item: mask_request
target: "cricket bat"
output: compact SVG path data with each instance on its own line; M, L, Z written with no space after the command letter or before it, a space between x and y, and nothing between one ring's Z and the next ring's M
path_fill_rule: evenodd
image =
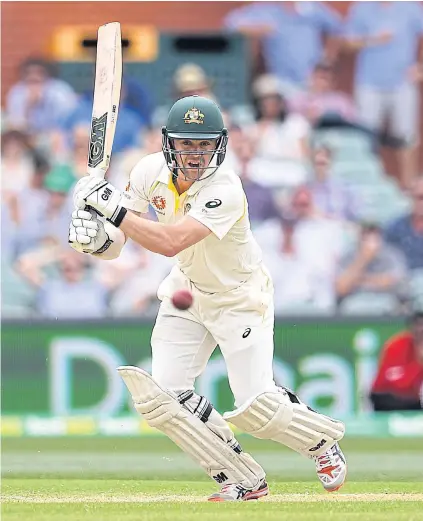
M99 27L98 32L95 80L93 106L87 170L89 175L104 178L109 167L118 113L120 97L122 76L122 63L121 30L119 22L112 22Z

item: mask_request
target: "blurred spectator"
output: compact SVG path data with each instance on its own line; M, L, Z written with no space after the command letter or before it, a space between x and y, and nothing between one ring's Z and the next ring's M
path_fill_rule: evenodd
M236 30L253 37L260 37L267 71L276 76L282 81L285 95L289 97L296 92L304 89L313 67L323 58L334 59L336 52L333 42L322 44L322 34L337 35L341 33L341 19L338 13L333 10L322 2L253 2L232 11L225 17L224 24L228 29Z
M355 2L351 4L347 28L347 47L358 51L355 84L357 102L361 120L375 131L380 131L388 115L392 133L398 137L404 139L407 144L405 149L400 150L399 159L401 163L401 180L404 187L409 187L412 180L417 174L417 160L416 147L419 141L419 109L420 99L418 83L423 79L423 63L419 62L418 52L419 38L423 36L423 8L420 2Z
M12 87L7 95L6 106L8 125L30 133L47 132L52 130L59 126L64 119L69 115L76 105L76 95L71 86L62 80L52 77L49 64L45 60L38 58L30 58L23 63L20 68L20 81Z
M300 187L293 195L288 207L278 206L279 218L268 221L258 229L255 235L263 251L263 259L272 276L275 289L275 310L277 314L302 313L328 313L333 311L335 303L335 290L334 279L336 263L342 251L342 242L341 229L333 222L317 216L314 211L311 194L306 187Z
M411 213L400 218L391 224L385 231L385 237L386 241L402 251L406 259L409 269L414 270L419 268L423 268L423 176L414 182L411 193L413 204Z
M240 177L245 193L247 197L249 216L252 227L254 227L265 220L277 217L277 212L274 203L272 192L269 188L262 186L251 179L251 173L254 169L254 158L255 150L253 141L250 135L238 128L232 128L230 131L230 142L232 146L230 150L233 155L231 166Z
M384 241L381 231L377 225L372 223L363 223L358 243L355 247L342 258L339 265L339 272L336 282L336 288L341 311L350 314L373 314L394 313L399 311L400 300L403 296L405 279L407 275L406 262L401 252Z
M140 141L141 133L145 125L141 119L133 110L126 107L124 101L120 104L113 146L113 153L117 154L130 148L136 147L140 145ZM91 91L81 96L75 109L64 122L63 129L67 137L68 145L68 149L72 150L74 134L77 127L91 126L93 94ZM88 154L88 141L86 147L86 154Z
M151 252L132 242L129 242L118 259L106 263L99 261L97 268L99 281L111 292L110 303L110 315L115 316L154 316L157 311L159 302L157 295L157 290L161 282L169 273L174 263L173 259L162 256L158 256Z
M23 251L30 247L34 247L40 238L41 225L37 226L49 203L49 196L44 186L45 177L51 168L46 158L34 150L33 155L34 173L31 178L29 186L22 190L17 198L17 204L16 222L18 226L15 232L15 240L18 246L18 251ZM36 234L31 238L31 234L27 232L32 229Z
M20 224L18 234L19 252L22 253L31 250L46 241L51 241L55 244L67 245L69 221L72 210L72 205L67 194L76 181L69 166L63 165L57 165L49 171L44 180L44 192L38 188L25 192L23 202L25 206L21 208Z
M378 371L372 386L370 397L375 411L423 410L423 311L418 311L412 316L409 329L390 338L385 344L382 353Z
M305 180L307 173L305 164L308 159L308 145L310 129L310 125L303 116L289 112L286 101L282 94L280 81L274 76L264 75L256 79L253 85L253 91L256 110L256 123L246 129L253 140L256 155L261 161L261 169L256 164L256 171L253 175L256 183L277 186L281 184L298 185Z
M104 286L90 275L88 267L89 257L67 250L61 254L59 262L59 277L51 277L38 281L31 279L40 286L37 298L37 310L41 317L60 319L75 319L104 318L107 314L107 301L108 293Z
M2 318L26 319L35 315L35 306L36 292L32 286L25 278L15 270L9 258L5 258L5 254L2 249L1 268L1 304Z
M308 153L308 140L310 128L305 118L297 114L290 112L282 92L280 83L275 76L263 75L256 79L253 85L253 92L255 101L257 122L255 126L253 136L258 142L256 146L257 153L264 157L302 159L306 158Z
M142 122L143 126L151 125L151 120L153 108L153 104L151 99L151 95L148 89L136 79L128 75L129 74L124 70L121 94L121 99L127 110L132 110Z
M175 100L187 96L198 95L217 101L211 87L211 81L207 76L203 68L194 63L185 63L176 70L173 78L174 94Z
M29 186L34 170L34 165L32 155L32 149L28 135L18 130L11 130L2 134L1 147L1 161L2 181L1 188L3 201L11 195L19 193L25 188Z
M313 176L309 186L312 193L315 206L318 211L323 217L344 220L356 220L358 213L358 208L357 199L349 188L341 181L333 178L331 173L332 163L332 153L329 148L322 146L313 151L312 158L312 172Z
M353 101L350 96L340 91L336 90L335 81L335 70L332 65L321 62L314 69L310 77L307 90L294 95L289 104L291 110L301 114L309 120L312 124L326 114L336 114L346 120L352 121L356 119L356 110Z
M212 90L212 81L207 75L204 69L197 64L187 62L178 67L175 72L172 79L171 91L172 103L177 100L183 97L194 95L204 96L218 103L215 95ZM171 105L165 104L157 107L154 112L153 119L153 126L160 127L165 124Z
M69 148L66 162L69 166L74 176L78 179L86 175L87 175L87 170L88 150L90 138L90 129L91 131L90 123L81 121L73 127L70 137Z
M1 168L2 172L1 195L1 227L2 235L1 239L2 253L2 257L9 262L16 256L18 244L17 237L19 223L21 219L21 207L23 195L30 186L36 170L35 165L35 153L30 145L28 135L16 130L12 130L2 134L1 153Z

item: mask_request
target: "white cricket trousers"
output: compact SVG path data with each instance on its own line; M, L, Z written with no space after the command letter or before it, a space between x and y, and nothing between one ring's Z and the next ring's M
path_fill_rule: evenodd
M158 289L158 296L162 301L152 335L152 376L164 388L178 392L194 388L195 379L202 373L215 348L219 345L227 367L229 384L233 393L236 408L260 393L276 391L272 368L274 347L273 335L274 329L273 285L265 268L259 268L246 283L234 290L217 294L206 294L199 291L176 266ZM190 289L194 298L193 306L187 311L179 311L172 305L170 298L174 291L183 288Z

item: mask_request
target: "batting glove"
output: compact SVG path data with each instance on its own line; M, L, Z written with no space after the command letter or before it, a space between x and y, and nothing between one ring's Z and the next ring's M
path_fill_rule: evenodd
M87 206L93 208L101 215L107 218L114 226L119 227L127 211L122 205L124 194L105 180L90 176L86 176L78 181L74 190L74 202L76 207L82 210Z
M113 242L105 230L102 218L93 210L89 211L83 210L75 210L72 214L72 218L69 229L69 242L72 248L81 253L100 254L107 250Z

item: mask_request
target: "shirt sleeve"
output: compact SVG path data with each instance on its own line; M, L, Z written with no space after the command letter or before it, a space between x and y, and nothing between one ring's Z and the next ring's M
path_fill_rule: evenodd
M147 213L149 208L149 202L145 188L147 180L148 168L147 160L146 162L144 157L135 166L131 172L129 180L124 193L124 197L122 205L127 209L142 213Z
M242 188L223 186L214 186L200 192L195 202L187 215L195 219L203 224L213 232L219 240L223 239L236 222L242 218L246 209L246 200Z
M400 281L405 279L407 274L407 266L405 257L403 253L396 248L392 247L388 249L387 262L387 266L392 275L395 275Z
M24 88L19 84L12 87L6 97L6 112L7 118L12 126L16 125L17 127L25 125L26 121L25 114L24 115L26 104L26 96Z
M414 13L414 18L418 35L423 38L423 7L420 3L416 2L411 4L412 7L415 12Z
M361 5L353 3L350 8L346 23L345 29L346 37L351 39L361 37L368 36L368 31L366 26L364 17L362 13Z
M398 247L399 241L401 234L400 226L398 221L394 221L396 222L391 223L385 228L384 233L384 237L386 241L390 244Z
M275 23L270 10L264 5L259 2L255 2L250 5L236 9L228 13L228 15L223 19L223 24L226 29L233 30L238 30L243 27L254 27L262 25L269 25L273 27Z
M331 8L321 2L317 4L319 8L318 12L318 16L319 22L323 30L328 33L336 35L341 34L343 25L342 23L342 19L338 12L335 11Z

